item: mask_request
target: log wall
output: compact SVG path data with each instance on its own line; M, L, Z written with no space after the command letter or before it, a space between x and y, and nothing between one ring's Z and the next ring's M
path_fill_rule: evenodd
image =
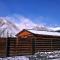
M38 36L37 34L37 36L35 35L30 37L24 38L19 37L15 38L0 38L0 57L11 56L24 55L31 55L35 53L36 52L41 51L39 52L44 51L49 51L60 50L60 37L46 36L41 36L43 35Z
M0 38L0 57L6 56L6 39L4 38Z

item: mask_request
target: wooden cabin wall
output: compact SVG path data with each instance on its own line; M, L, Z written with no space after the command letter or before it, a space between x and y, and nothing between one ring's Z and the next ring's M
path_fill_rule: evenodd
M38 34L35 38L35 52L41 51L39 52L44 51L49 51L60 50L60 37L52 36L46 36L42 35L38 36Z
M5 57L6 55L6 51L7 53L6 48L6 38L0 38L0 57Z
M0 38L0 57L12 56L16 55L15 52L15 48L16 50L15 46L16 42L16 38Z
M24 55L25 54L25 55L28 55L29 54L30 55L30 54L33 54L37 52L40 51L40 52L44 52L44 51L46 52L46 51L55 51L55 50L60 50L60 37L56 37L56 36L44 36L44 35L39 35L39 36L37 35L32 36L29 38L29 37L25 39L24 38L21 39L21 38L18 38L18 42L19 44L18 45L19 45L19 49L18 49L17 52L18 50L21 50L19 51L20 53L19 54ZM23 43L23 42L25 42ZM27 44L29 44L27 45ZM25 49L27 49L25 50ZM27 42L28 42L28 43ZM28 46L28 47L27 47ZM28 50L29 49L29 50ZM22 50L22 51L21 51Z
M16 56L16 49L17 51L16 46L16 38L8 38L8 43L7 41L8 45L7 43L8 47L7 45L7 52L8 50L7 56Z
M10 56L23 55L31 55L35 53L36 52L41 51L39 52L44 51L49 51L60 50L60 37L52 36L48 36L38 35L35 35L31 36L29 38L29 36L26 38L16 37L18 38L0 38L0 57Z
M17 50L16 51L17 55L32 55L32 42L31 38L19 38L17 44L16 43L16 48Z

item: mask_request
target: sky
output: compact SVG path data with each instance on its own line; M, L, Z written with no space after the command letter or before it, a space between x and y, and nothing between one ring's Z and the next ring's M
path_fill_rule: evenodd
M17 15L18 16L19 15L27 18L33 21L34 22L39 24L42 23L49 25L59 25L60 27L60 0L0 0L0 16L2 17L6 16L10 16ZM19 22L18 19L17 22ZM11 19L11 21L12 21L12 20Z

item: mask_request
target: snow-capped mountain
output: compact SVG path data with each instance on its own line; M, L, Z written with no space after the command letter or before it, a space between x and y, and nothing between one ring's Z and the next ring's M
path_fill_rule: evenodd
M2 36L6 37L9 36L13 36L14 38L15 34L19 31L19 28L12 22L4 18L0 18L0 37L4 37Z
M60 27L48 27L42 24L37 24L32 22L30 19L22 17L18 18L19 17L16 18L16 17L14 18L12 19L14 20L10 19L11 17L6 18L8 17L0 17L0 37L7 37L7 36L11 37L15 37L15 36L20 30L25 29L30 29L44 31L60 31ZM15 18L18 19L16 20L20 23L14 22L12 21L15 20L16 22Z
M54 31L58 31L56 32L60 31L60 27L50 27L48 28Z
M38 25L27 19L24 19L20 18L24 21L20 21L20 24L14 23L13 24L12 20L8 20L8 19L4 17L5 18L0 17L0 37L5 37L9 36L10 37L14 37L20 30L24 29L28 29L41 30L46 30L48 29L44 26Z

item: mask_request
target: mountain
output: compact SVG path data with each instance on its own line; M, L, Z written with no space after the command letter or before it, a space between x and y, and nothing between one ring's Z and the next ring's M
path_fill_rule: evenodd
M49 30L56 32L60 32L60 27L56 26L58 27L48 27Z
M19 29L14 23L10 21L5 19L6 18L0 18L0 37L5 37L9 36L10 38L10 36L14 37L15 35L19 30Z
M0 37L15 37L15 35L23 29L29 29L43 31L55 31L53 32L57 31L56 32L60 31L60 27L48 27L42 24L38 24L40 25L34 23L30 20L26 18L22 18L18 19L18 22L20 23L14 22L11 21L13 20L10 20L5 17L0 17ZM20 20L22 21L19 21Z
M20 24L17 24L16 22L16 24L12 22L13 21L6 19L8 18L3 17L5 18L0 18L0 37L15 37L15 36L20 30L24 29L28 29L41 30L46 30L48 29L44 26L38 25L34 23L27 19L23 20L25 21L20 21ZM17 27L17 25L18 25L18 26Z

